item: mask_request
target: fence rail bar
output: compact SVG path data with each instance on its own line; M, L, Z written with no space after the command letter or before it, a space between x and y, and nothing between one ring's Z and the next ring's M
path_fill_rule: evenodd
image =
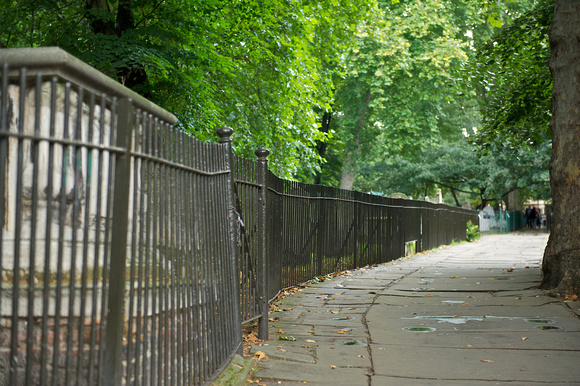
M278 195L282 196L308 200L318 200L337 201L348 202L380 207L391 208L399 208L403 207L409 209L427 209L437 211L443 210L449 212L460 213L464 213L472 210L466 209L460 209L446 205L442 204L433 204L436 205L441 205L445 207L439 208L433 208L417 206L405 206L389 204L379 203L375 203L338 197L311 196L295 195L287 193L283 193L276 190L272 188L268 188L268 190ZM375 196L370 194L360 193L366 195L370 197L377 197L384 198L381 196Z
M2 61L10 64L11 69L8 76L15 78L19 76L18 70L26 66L30 76L40 74L45 78L54 76L72 83L86 89L99 90L103 93L119 99L126 98L131 99L136 107L150 112L165 121L172 124L177 123L177 118L172 114L161 108L145 98L122 85L58 47L36 47L32 48L2 49Z

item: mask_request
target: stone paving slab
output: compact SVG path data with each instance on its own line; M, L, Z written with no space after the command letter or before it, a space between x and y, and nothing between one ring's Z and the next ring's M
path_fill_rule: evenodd
M266 360L260 362L260 370L258 374L259 378L303 382L307 382L307 384L360 385L366 385L368 382L370 368L346 368L338 367L334 369L325 366L324 371L319 365L313 364L306 364L287 361L282 361ZM267 385L268 382L259 381Z
M410 331L421 329L443 332L455 332L459 333L466 332L493 333L502 332L519 332L523 335L529 334L529 331L536 329L545 334L554 334L559 333L563 330L567 332L579 332L580 328L567 320L552 318L536 318L525 316L517 318L508 316L460 315L453 315L436 314L432 315L401 318L386 318L380 322L373 319L369 321L369 329L373 341L382 342L394 342L398 338L402 341L409 338L400 332ZM552 321L543 323L529 322L527 320L541 320ZM399 337L393 336L398 334Z
M252 355L258 352L263 352L269 360L279 359L293 362L310 363L314 363L315 354L313 348L302 348L302 346L287 344L288 343L278 342L281 344L274 346L274 343L258 347L253 347L251 351Z
M536 330L532 328L527 331L504 331L500 332L462 331L464 332L437 330L427 333L416 333L408 332L403 335L397 332L382 334L378 337L371 335L372 342L380 347L393 346L413 347L454 348L501 349L534 350L541 348L551 347L560 351L577 351L580 343L580 333L574 332L559 333Z
M507 382L496 381L460 380L450 379L414 379L376 375L372 377L374 378L373 384L380 385L414 386L423 386L442 385L442 384L450 386L489 386L490 384L502 386L530 386L530 382L520 382L506 381Z
M390 291L421 292L440 291L459 292L488 292L500 289L504 291L510 291L523 290L537 287L538 280L517 280L513 277L504 277L477 277L464 280L460 279L440 279L428 282L422 280L419 282L413 279L405 279L391 287ZM497 282L504 281L501 283Z
M560 304L558 300L551 298L546 299L544 296L539 296L540 290L529 290L531 291L505 292L492 294L488 293L461 293L439 292L430 292L427 294L416 294L413 296L396 296L382 293L377 296L374 305L400 306L405 307L430 305L439 306L443 308L463 305L475 307L480 306L498 306L521 307L537 307L548 304Z
M371 366L368 352L368 348L366 346L337 344L333 346L321 345L316 349L316 363L324 369L330 369L332 365L344 367L363 368L366 373Z
M579 384L580 373L580 319L573 314L580 313L580 302L563 302L545 295L537 286L541 278L539 266L548 235L509 235L484 236L481 241L442 248L373 267L357 270L310 286L282 300L271 315L275 320L269 327L273 338L262 347L268 358L260 362L258 372L253 375L262 384L281 384L306 382L311 385L462 385L504 384L517 385L542 384ZM294 337L296 341L279 341L279 330ZM431 332L410 331L404 327L417 327ZM561 327L558 331L536 326Z
M580 361L580 352L576 351L530 350L526 351L520 350L476 349L434 348L399 346L389 346L382 349L373 350L373 360L375 374L409 378L429 378L494 381L517 381L535 384L539 380L544 380L548 383L562 384L567 383L577 383L580 378L577 366Z
M533 306L525 302L516 305L512 304L510 300L500 303L498 298L498 303L494 305L473 303L462 300L456 301L463 303L443 303L446 302L455 302L456 300L445 300L438 302L435 298L433 304L411 305L413 304L394 307L392 305L382 304L373 306L369 311L366 318L368 322L378 320L382 324L381 320L385 318L413 318L417 319L434 315L445 315L458 316L469 315L494 317L541 318L557 319L561 318L566 321L570 321L571 326L578 326L574 319L570 319L570 311L560 304L548 304ZM492 318L488 318L487 322L491 322ZM499 321L503 324L503 319Z
M351 313L347 312L353 310L348 310L343 312L337 311L333 311L337 313L324 312L326 313L309 313L301 318L302 323L307 324L314 324L318 326L330 326L357 327L363 324L362 319L363 313Z
M269 333L275 335L273 339L282 340L278 338L279 335L286 336L309 336L313 334L308 332L313 330L315 326L310 324L295 323L291 322L281 321L277 321L269 323Z

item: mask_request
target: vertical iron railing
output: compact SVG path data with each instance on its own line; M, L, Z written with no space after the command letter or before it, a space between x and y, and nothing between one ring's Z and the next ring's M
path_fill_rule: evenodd
M124 292L125 274L127 259L127 244L130 176L131 172L130 143L134 126L134 113L131 101L123 98L118 105L119 112L116 129L116 147L126 150L115 158L115 162L113 208L114 220L112 224L111 251L109 269L110 270L105 335L105 345L107 352L104 363L105 385L112 386L121 384L122 368L123 314L124 298L117 295Z
M237 253L238 259L237 264L239 273L240 301L243 322L248 322L260 317L259 284L259 257L261 237L260 226L261 211L259 201L261 187L257 177L257 166L254 161L234 156L234 207L237 219L234 231L236 235Z
M258 158L257 164L256 177L257 182L260 186L258 201L257 238L257 266L257 275L260 279L258 282L258 299L260 312L259 325L259 338L263 340L268 340L268 327L269 299L267 295L268 281L268 276L267 239L267 185L267 157L270 151L260 148L255 153Z
M0 87L0 335L0 384L14 385L173 384L203 384L215 378L242 346L237 260L237 242L230 226L236 226L231 146L202 143L173 128L174 117L57 48L36 49L3 50Z
M0 226L0 268L2 275L0 291L1 330L10 331L9 338L1 342L0 384L86 384L103 383L104 347L107 325L105 312L111 304L106 300L109 292L108 264L111 254L111 229L122 231L122 226L113 225L112 196L120 192L115 187L113 165L127 161L127 149L118 146L112 128L116 124L117 98L108 98L39 71L19 66L11 69L7 63L3 63L1 88L0 167Z
M219 128L220 144L203 143L174 128L175 117L57 48L36 49L3 50L3 58L0 90L0 384L134 385L203 384L213 380L242 347L241 324L259 319L259 337L267 339L269 302L281 290L322 275L393 260L412 250L424 250L465 238L465 223L470 220L477 224L476 212L432 203L396 199L279 179L267 170L267 149L256 150L257 161L234 157L231 144L232 128Z
M526 227L524 216L524 213L520 211L505 211L500 209L493 212L487 210L478 212L480 229L478 230L483 233L504 233L516 231Z
M477 215L475 211L440 204L389 198L328 187L281 180L270 173L268 187L268 227L272 241L268 243L268 260L270 264L267 294L272 300L281 289L297 285L313 278L331 273L384 262L399 258L409 253L431 249L441 245L465 239L466 224L468 219L477 224Z

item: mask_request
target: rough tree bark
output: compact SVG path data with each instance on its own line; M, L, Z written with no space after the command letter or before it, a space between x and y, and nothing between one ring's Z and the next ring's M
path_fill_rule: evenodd
M332 111L328 111L323 113L321 126L320 131L327 134L330 132L330 125L332 117ZM317 150L320 157L323 158L325 157L328 143L327 139L326 141L319 141L317 144ZM315 177L315 184L321 184L322 176L322 171L319 171Z
M356 174L356 160L360 152L360 136L357 135L353 141L354 145L354 149L347 149L345 152L345 157L342 172L340 185L340 189L349 190L353 190L354 181Z
M552 295L580 294L580 120L580 0L556 0L553 20L549 32L552 55L550 67L554 80L552 96L553 104L553 111L551 123L552 139L552 156L550 164L550 179L553 203L553 214L551 231L542 266L543 276L541 288L551 290Z
M345 152L345 160L344 160L340 186L341 189L352 190L354 185L354 181L356 174L356 162L360 153L361 145L361 135L365 122L367 113L372 96L371 90L367 90L364 94L364 100L360 109L361 109L358 113L357 121L354 128L357 133L354 138L353 145L354 145L352 149L347 148Z

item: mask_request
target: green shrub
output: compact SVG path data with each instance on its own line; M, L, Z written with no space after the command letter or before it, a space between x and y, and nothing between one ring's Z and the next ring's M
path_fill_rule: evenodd
M468 221L466 225L466 240L470 242L478 239L481 237L481 233L478 232L478 225L474 225L471 221Z

